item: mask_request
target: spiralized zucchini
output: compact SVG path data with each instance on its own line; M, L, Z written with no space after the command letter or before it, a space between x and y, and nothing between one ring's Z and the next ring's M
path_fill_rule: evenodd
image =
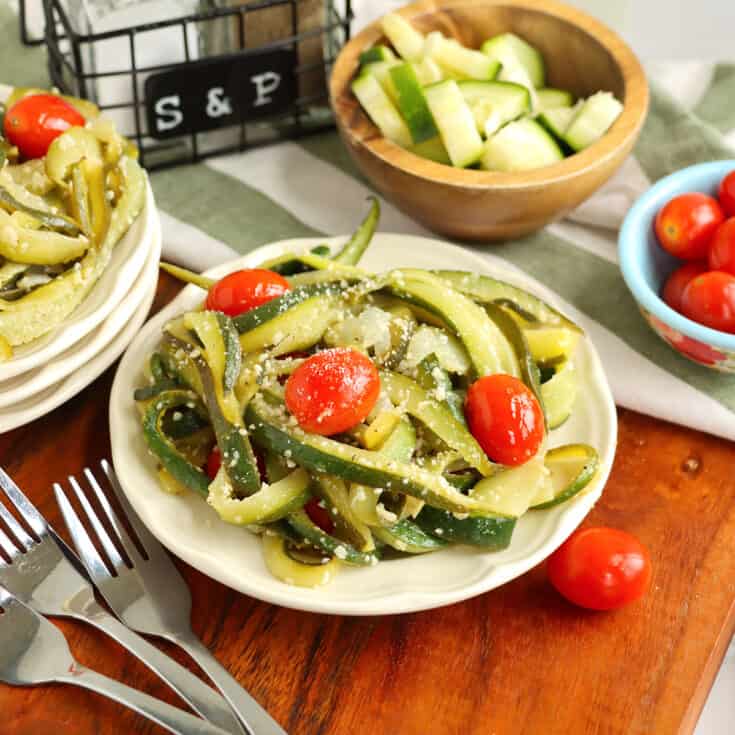
M98 110L92 103L64 96L87 120L86 127L72 127L54 140L45 158L26 161L19 160L18 151L0 137L0 305L0 360L11 359L13 347L29 343L61 325L84 300L110 262L114 248L144 207L146 182L133 145L116 132L113 123L98 118ZM28 94L39 94L41 90L16 88L5 103L9 106Z
M552 308L514 286L475 274L405 270L373 275L356 266L377 227L379 208L377 202L345 248L330 259L326 252L286 255L262 264L287 276L292 291L232 319L220 313L194 311L167 323L161 343L145 371L149 381L135 395L143 414L143 431L167 493L184 486L201 495L222 520L263 536L264 562L273 575L287 584L314 587L328 583L342 566L371 566L389 558L440 551L452 543L473 545L491 551L508 547L518 518L527 512L565 502L584 490L597 470L598 458L594 448L579 444L551 449L548 433L573 411L577 375L569 366L582 330ZM379 370L381 393L369 417L345 434L327 437L306 432L285 407L283 381L310 355L334 346L352 347L369 356ZM465 391L474 380L495 370L517 375L549 408L547 436L538 454L519 467L504 468L489 459L468 429L463 409ZM216 444L223 460L213 480L206 474L205 459ZM181 269L166 268L176 276L208 290L213 282Z

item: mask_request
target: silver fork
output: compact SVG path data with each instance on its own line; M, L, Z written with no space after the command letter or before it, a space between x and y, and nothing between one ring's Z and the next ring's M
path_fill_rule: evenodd
M34 685L50 683L66 683L94 691L132 709L177 735L226 735L224 730L150 696L80 665L72 656L65 638L59 629L0 586L0 680L12 685Z
M69 476L69 482L102 547L114 573L110 572L59 484L54 485L56 498L78 554L95 585L114 612L127 626L142 633L159 636L181 647L193 658L212 680L253 735L287 735L270 716L239 684L214 657L194 633L191 627L191 596L187 585L164 549L143 524L129 503L109 463L103 459L101 467L145 553L141 554L116 515L98 481L89 469L84 469L84 474L116 537L113 541L77 480ZM118 550L121 546L128 558L129 567Z
M231 733L243 732L224 699L193 674L140 636L127 628L97 603L92 586L80 561L8 475L0 467L0 489L16 509L38 538L31 537L0 501L0 517L16 541L0 528L0 547L11 561L5 561L0 555L0 584L36 611L45 615L70 618L84 621L103 631L122 645L145 664L185 700L192 708L206 719Z

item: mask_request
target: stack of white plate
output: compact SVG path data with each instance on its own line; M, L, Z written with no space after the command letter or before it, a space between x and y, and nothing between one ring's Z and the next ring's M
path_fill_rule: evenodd
M140 329L146 318L156 291L161 245L161 228L152 193L149 186L145 208L126 234L116 246L110 263L87 298L63 324L42 338L15 350L12 359L0 364L0 433L19 427L51 411L85 388L119 357Z

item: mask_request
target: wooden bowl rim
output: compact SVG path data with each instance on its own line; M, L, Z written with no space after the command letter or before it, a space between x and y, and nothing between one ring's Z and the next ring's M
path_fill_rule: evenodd
M357 135L343 117L353 108L345 102L357 104L349 87L358 66L359 54L383 36L379 19L370 24L344 46L337 58L330 79L330 101L338 126L355 147L363 146L383 162L419 178L438 183L471 189L500 188L532 189L573 178L604 165L637 136L645 120L649 103L648 82L639 60L622 38L598 20L578 9L552 0L419 0L394 11L408 19L456 6L479 5L494 5L526 9L561 19L582 30L609 53L621 73L625 92L624 109L612 128L598 141L584 150L568 157L558 163L530 171L506 173L455 168L419 157L383 137L368 118L369 125L376 133L369 136Z

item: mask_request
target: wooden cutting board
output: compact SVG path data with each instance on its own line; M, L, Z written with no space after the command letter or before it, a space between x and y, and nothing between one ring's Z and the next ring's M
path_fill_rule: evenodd
M547 581L543 565L499 589L460 604L416 614L370 618L343 618L296 612L258 602L226 588L183 564L179 564L193 591L193 626L222 662L292 735L670 735L691 733L735 627L735 455L732 444L621 409L619 447L610 482L587 523L616 526L634 533L649 547L654 563L653 587L643 601L615 613L589 613L560 600ZM66 535L49 486L109 454L107 400L114 370L109 371L81 394L42 420L0 437L0 460L53 524ZM160 729L101 697L65 687L15 689L0 684L1 735L108 735L162 733ZM118 646L86 626L61 621L79 661L180 706L166 687ZM155 308L160 308L179 288L169 278L162 279ZM168 645L161 645L183 663L187 659Z

